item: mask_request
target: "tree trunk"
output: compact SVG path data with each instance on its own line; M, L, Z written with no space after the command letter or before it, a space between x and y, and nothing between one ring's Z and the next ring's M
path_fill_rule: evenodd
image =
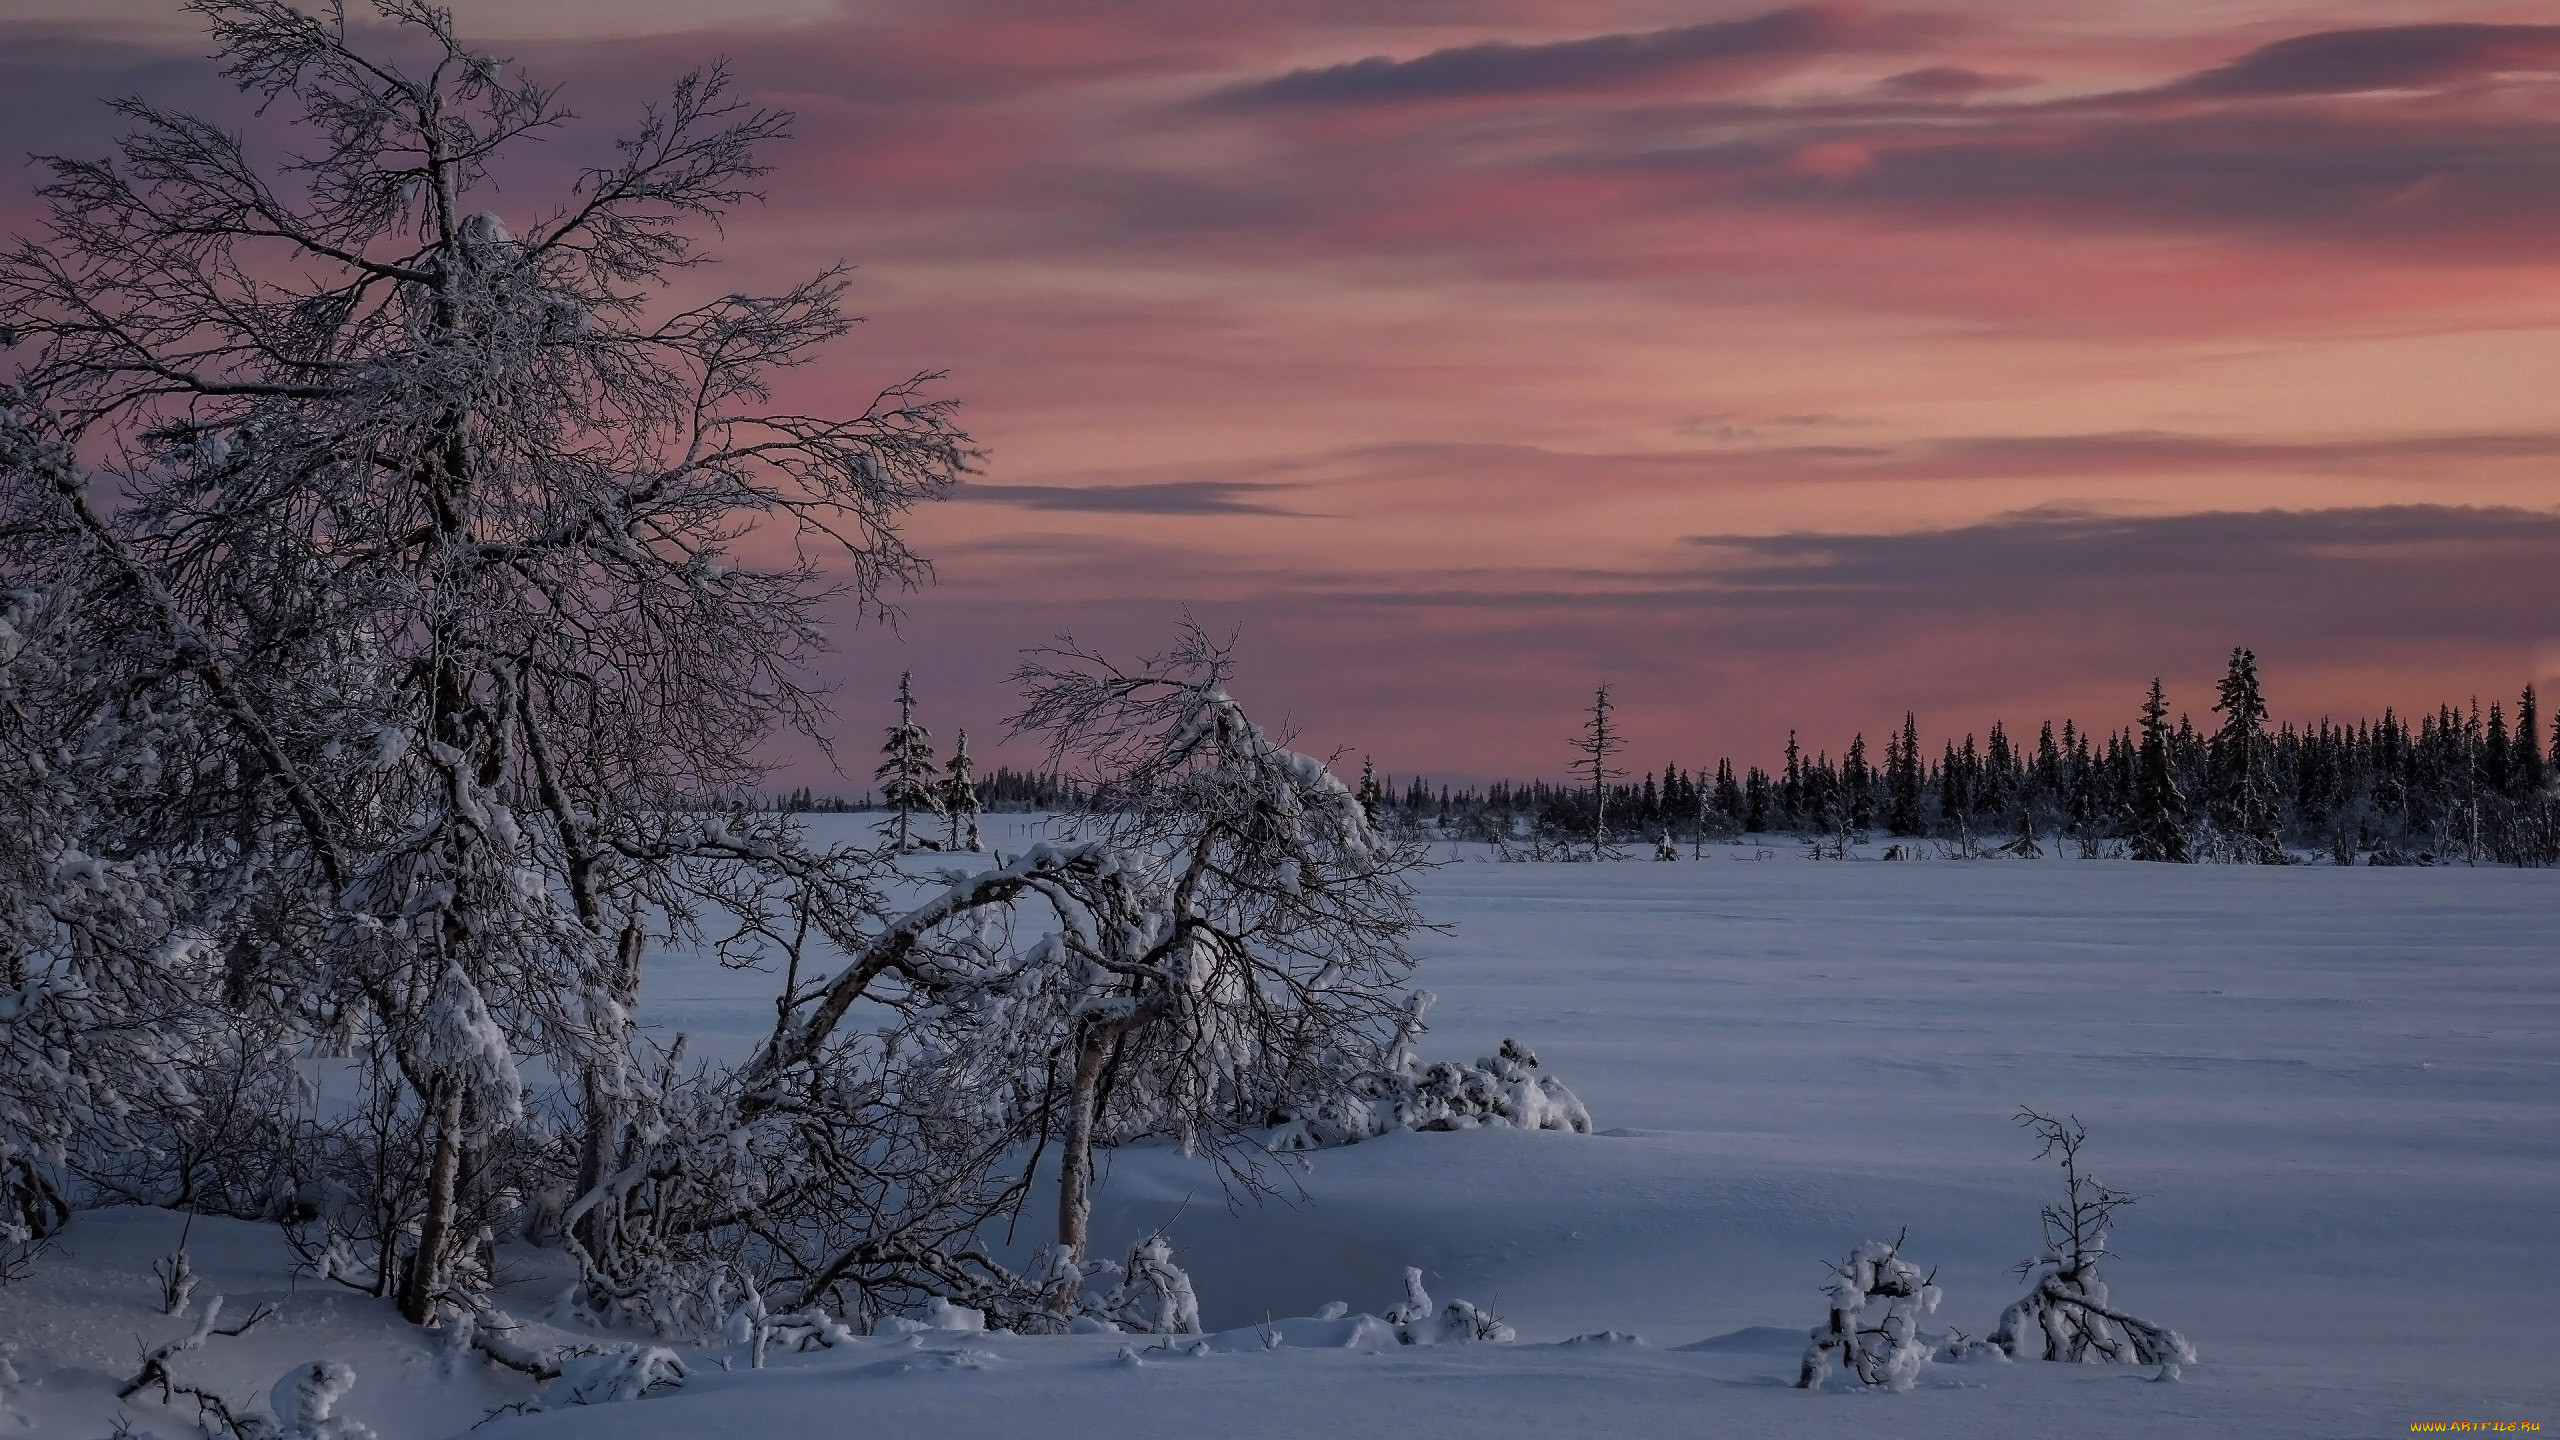
M444 1251L455 1220L460 1153L461 1107L459 1094L448 1094L439 1101L435 1114L435 1137L428 1179L427 1203L418 1243L399 1299L402 1317L414 1324L424 1325L431 1319L442 1281Z
M1088 1245L1091 1198L1092 1153L1101 1077L1109 1050L1107 1035L1091 1029L1081 1036L1071 1088L1068 1127L1062 1143L1058 1221L1058 1254L1050 1307L1062 1323L1074 1317L1081 1285L1081 1265Z

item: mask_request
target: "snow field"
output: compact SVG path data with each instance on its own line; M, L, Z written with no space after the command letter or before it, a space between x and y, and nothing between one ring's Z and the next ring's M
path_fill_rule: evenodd
M1309 1156L1284 1202L1229 1206L1203 1163L1147 1146L1109 1156L1094 1232L1106 1255L1165 1224L1214 1332L1200 1356L1133 1336L1023 1338L938 1331L776 1359L767 1373L722 1372L723 1351L695 1352L682 1394L500 1419L473 1434L497 1437L894 1434L1295 1436L1422 1427L1468 1435L2384 1436L2425 1420L2560 1420L2560 1003L2552 972L2560 874L2504 870L2169 867L2086 861L1819 864L1712 847L1706 864L1449 865L1424 881L1426 909L1455 931L1426 941L1421 983L1438 993L1425 1059L1473 1059L1516 1035L1587 1102L1602 1132L1399 1134ZM2108 1275L2119 1303L2191 1337L2203 1357L2174 1385L2120 1367L1936 1363L1907 1396L1788 1389L1831 1262L1908 1226L1905 1251L1946 1293L1924 1332L1990 1330L2035 1245L2035 1211L2060 1185L2009 1117L2024 1103L2087 1121L2095 1174L2146 1199L2123 1217ZM313 1358L353 1363L359 1380L339 1409L393 1440L452 1435L531 1385L472 1362L449 1373L433 1342L350 1293L287 1286L280 1249L263 1230L197 1221L202 1296L279 1300L277 1320L175 1362L242 1400ZM189 1327L158 1312L147 1264L175 1239L175 1216L87 1214L35 1278L0 1290L0 1342L15 1342L21 1382L0 1389L23 1434L104 1440L137 1352ZM1521 1332L1520 1345L1340 1348L1348 1322L1286 1321L1335 1300L1372 1312L1399 1298L1403 1265L1422 1265L1433 1295L1490 1307ZM769 1024L763 979L672 954L654 963L644 1003L653 1024L727 1051ZM188 1435L187 1411L126 1405L137 1434ZM507 1301L530 1320L557 1279L533 1278ZM1020 817L989 816L988 843L1013 851ZM1026 1251L1050 1220L1031 1210L1016 1240ZM1559 1343L1613 1329L1647 1341Z

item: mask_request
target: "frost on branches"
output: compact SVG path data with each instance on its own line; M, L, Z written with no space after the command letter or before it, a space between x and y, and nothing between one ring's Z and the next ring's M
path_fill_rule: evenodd
M2005 1310L1987 1343L2015 1360L2038 1352L2044 1360L2059 1362L2157 1364L2163 1379L2175 1377L2181 1365L2197 1359L2192 1345L2179 1334L2118 1309L2099 1274L2115 1212L2139 1198L2110 1189L2081 1170L2081 1155L2088 1133L2075 1118L2054 1118L2028 1109L2019 1121L2043 1142L2037 1159L2055 1158L2063 1172L2066 1190L2063 1203L2042 1207L2043 1250L2018 1269L2029 1280L2029 1291Z
M1846 1370L1863 1386L1900 1391L1910 1390L1933 1355L1916 1331L1917 1319L1936 1310L1941 1295L1932 1279L1899 1255L1903 1236L1893 1242L1867 1241L1837 1265L1826 1291L1830 1301L1826 1326L1814 1331L1800 1368L1797 1388L1818 1389L1835 1370Z
M754 786L758 738L819 715L801 668L834 596L865 604L918 569L896 528L908 505L945 494L975 453L920 375L845 418L765 411L769 380L847 329L840 270L776 294L665 300L698 258L686 233L746 199L788 117L741 104L717 66L686 77L621 146L546 207L514 157L567 119L552 90L462 45L440 7L377 0L378 27L269 0L203 0L219 64L275 124L299 123L291 152L137 99L112 159L45 159L46 231L0 252L0 325L15 371L0 404L0 589L8 595L7 802L30 821L0 841L0 1225L21 1246L60 1222L68 1190L286 1220L323 1274L396 1301L412 1321L483 1303L491 1249L550 1212L605 1250L603 1198L661 1178L630 1170L688 1097L632 1028L644 945L716 924L739 950L808 934L859 946L880 917L869 852L812 848L786 818L723 813L702 799ZM351 1056L366 1088L355 1116L322 1121L292 1102L295 1052ZM569 1089L566 1113L523 1113L517 1071L536 1064ZM833 551L762 568L740 559L747 532ZM628 1276L605 1299L644 1304Z

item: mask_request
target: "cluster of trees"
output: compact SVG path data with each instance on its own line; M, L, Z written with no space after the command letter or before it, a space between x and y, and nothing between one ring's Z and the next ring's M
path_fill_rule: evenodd
M1045 771L1024 771L1003 765L976 777L973 789L977 813L1004 812L1057 813L1085 808L1088 798L1074 777ZM868 791L852 796L819 793L814 787L803 785L756 801L750 807L805 814L870 812L885 808L878 796Z
M0 336L20 363L0 403L0 1000L0 1267L29 1258L85 1204L132 1201L278 1222L319 1279L357 1288L537 1375L561 1363L511 1342L492 1295L501 1244L559 1246L596 1315L699 1335L744 1294L867 1314L941 1299L1020 1327L1063 1327L1096 1305L1086 1192L1099 1149L1174 1136L1247 1176L1255 1138L1408 1073L1412 849L1383 837L1325 765L1273 742L1229 696L1227 657L1199 634L1132 668L1069 646L1026 658L1017 726L1098 803L1080 837L976 873L914 883L889 844L816 844L791 813L699 801L754 791L759 741L820 711L799 667L838 597L869 603L915 570L899 520L970 467L971 443L920 374L848 418L766 409L777 378L845 328L841 276L679 307L660 288L698 260L684 233L744 199L786 117L737 103L717 69L689 76L555 206L516 229L471 206L510 153L565 121L552 92L461 43L430 4L378 0L379 27L266 0L198 0L226 72L299 138L274 164L229 130L133 100L113 159L48 161L49 232L0 254ZM773 1030L736 1063L695 1061L639 1027L646 952L675 942L773 975ZM980 1229L1023 1203L1037 1177L1056 1188L1058 1241L1035 1266L1000 1264ZM931 756L906 715L883 778L923 787ZM344 1056L356 1087L315 1104L295 1062ZM910 814L971 788L965 763L940 769ZM751 553L836 552L758 568L737 541L758 526L776 541Z
M1792 731L1776 772L1726 759L1688 771L1675 764L1630 780L1610 767L1618 740L1601 705L1577 742L1582 780L1433 788L1417 778L1367 780L1359 794L1380 822L1408 833L1562 850L1639 842L1785 835L1831 849L1872 835L1935 843L1964 854L1988 846L2153 860L2277 863L2306 851L2346 864L2426 863L2448 859L2536 866L2560 865L2559 717L2546 717L2531 685L2513 703L2441 707L2412 721L2388 710L2378 721L2271 726L2254 655L2243 648L2231 654L2208 729L2172 712L2155 680L2133 725L2102 733L2069 720L2044 723L2030 742L1993 723L1985 738L1942 739L1933 754L1912 714L1875 749L1858 733L1838 753L1806 752Z

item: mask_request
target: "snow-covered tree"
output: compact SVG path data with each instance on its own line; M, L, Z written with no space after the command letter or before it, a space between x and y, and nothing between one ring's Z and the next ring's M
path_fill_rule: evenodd
M2155 677L2143 707L2140 740L2127 820L2128 850L2134 860L2187 864L2192 858L2188 829L2190 817L2188 802L2178 782L2166 719L2167 709L2160 681Z
M900 852L915 848L914 821L915 815L941 816L943 795L935 776L936 766L928 730L915 722L911 672L902 672L898 692L899 721L887 730L882 748L883 759L874 774L882 784L882 802L894 812L894 847Z
M2208 804L2218 850L2231 861L2255 864L2282 864L2286 857L2281 838L2284 799L2272 769L2273 744L2266 730L2267 714L2253 651L2235 647L2214 708L2224 721L2209 743L2210 794Z
M144 1168L167 1167L168 1121L191 1110L190 1068L222 975L218 956L182 923L184 883L157 857L119 854L121 837L107 819L116 803L159 785L163 751L183 745L185 722L160 711L167 693L143 689L119 698L86 682L86 657L115 612L113 592L67 580L53 588L0 590L0 815L0 1036L0 1277L69 1221L75 1181L102 1155L133 1156ZM30 491L10 486L0 514L0 584L15 584L42 565L45 542L65 538ZM65 455L30 456L25 437L0 416L0 472L18 476L33 466L68 464Z
M1355 795L1320 761L1290 749L1249 719L1227 690L1230 656L1187 622L1173 651L1127 669L1069 643L1033 653L1018 673L1027 700L1015 728L1046 738L1056 759L1083 764L1104 817L1108 862L1057 887L1066 923L1049 943L1067 982L1057 1259L1062 1277L1087 1251L1093 1150L1113 1141L1164 1133L1223 1158L1231 1141L1339 1091L1349 1077L1379 1068L1401 1031L1401 982L1412 964L1403 942L1421 924L1408 878L1422 857L1371 829ZM1073 1304L1072 1279L1060 1279L1057 1306Z
M0 253L0 327L21 344L10 490L42 496L81 547L60 552L76 586L119 586L123 629L90 655L84 681L184 720L157 784L118 815L132 853L199 859L187 920L221 958L229 1001L313 1037L350 1038L377 1080L388 1128L340 1153L367 1176L372 1279L419 1322L476 1285L474 1256L508 1220L499 1158L550 1144L519 1120L517 1070L536 1056L576 1092L566 1182L586 1194L623 1169L655 1082L635 1061L631 1020L648 917L786 904L851 932L873 912L867 856L811 850L783 817L702 818L690 797L753 785L755 737L817 715L801 666L831 595L867 601L917 566L894 528L906 505L944 493L973 454L923 375L892 386L861 414L835 419L762 409L771 379L847 328L839 270L778 294L668 303L662 287L699 259L685 233L753 195L757 146L786 132L788 116L742 105L717 67L693 74L548 209L511 183L512 224L491 210L511 154L566 123L554 93L467 46L424 0L376 0L381 30L269 0L198 0L225 73L308 141L270 159L244 135L134 99L113 158L48 160L49 231ZM833 548L832 577L814 556L760 569L736 553L751 526ZM75 448L104 469L98 484L69 462Z
M2036 1352L2050 1362L2159 1364L2167 1375L2196 1358L2193 1348L2181 1334L2131 1315L2115 1305L2100 1274L2116 1212L2139 1198L2107 1187L2085 1172L2080 1161L2088 1132L2076 1118L2056 1118L2027 1109L2018 1118L2042 1143L2037 1159L2055 1158L2065 1178L2065 1199L2040 1211L2043 1244L2039 1255L2017 1267L2030 1283L2029 1291L2005 1310L1987 1343L2015 1360Z
M978 819L980 807L966 729L956 731L954 750L948 761L940 789L941 808L948 823L947 846L953 850L976 851L980 846Z
M1802 1359L1797 1388L1818 1389L1835 1368L1847 1369L1865 1386L1908 1391L1932 1357L1932 1348L1917 1337L1917 1319L1936 1310L1940 1296L1933 1277L1899 1256L1904 1236L1892 1242L1867 1241L1836 1266L1825 1291L1830 1301L1826 1325L1811 1332L1811 1342Z

